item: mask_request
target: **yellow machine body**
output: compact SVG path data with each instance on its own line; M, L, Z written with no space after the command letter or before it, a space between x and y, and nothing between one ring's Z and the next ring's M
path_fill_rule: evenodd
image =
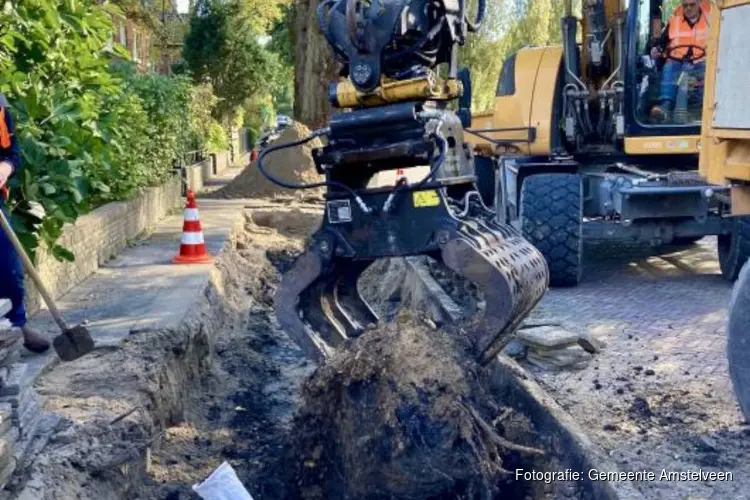
M562 152L554 150L554 134L561 134L559 122L555 122L555 110L563 99L564 87L558 83L565 77L566 69L563 64L564 50L562 46L525 47L515 54L515 93L511 95L496 96L492 110L473 114L470 140L479 154L505 154L543 156ZM645 135L629 136L625 134L614 149L619 152L635 156L666 155L698 155L700 135ZM612 25L624 9L619 0L604 0L604 10L608 26ZM606 77L588 75L586 64L580 64L580 80L591 90L599 88L606 81ZM611 36L605 50L613 57L616 50L615 38ZM580 21L585 38L590 22L585 14ZM586 44L580 44L582 60L587 57L589 49ZM623 33L623 44L637 33ZM528 142L524 142L529 129L534 129L535 133ZM575 146L568 146L566 153L576 153ZM514 144L505 144L501 142L509 141ZM492 141L500 141L500 146Z
M512 153L531 155L547 155L551 153L552 135L557 126L553 124L553 111L556 100L556 88L562 61L562 47L541 47L524 49L518 52L515 65L516 86L514 95L496 97L493 110L472 116L471 134L467 134L467 140L477 147L479 151L491 152L495 154ZM534 137L529 137L529 129L535 129ZM497 145L492 141L497 141L507 145ZM501 141L513 142L508 144Z
M732 215L750 215L750 103L746 83L750 77L750 69L744 60L750 39L746 23L750 18L750 0L726 0L717 4L721 14L711 26L707 59L700 158L700 173L708 181L715 184L731 186Z
M750 75L737 73L750 46L750 5L743 26L748 38L729 53L736 62L725 66L713 50L721 41L714 0L700 11L713 29L708 45L709 66L704 76L696 62L705 58L692 50L675 56L676 41L664 43L664 33L681 0L585 0L580 16L574 15L571 0L566 0L565 13L561 20L561 46L524 47L504 60L492 109L473 115L465 137L473 144L478 167L477 184L484 202L493 205L500 220L517 224L548 260L552 286L575 286L580 282L583 265L583 239L634 242L657 246L695 242L706 236L720 237L719 256L724 277L732 280L741 257L735 245L728 251L726 242L735 241L729 212L750 213L750 94L742 85ZM719 101L719 111L733 110L737 98L747 96L747 111L728 114L748 121L748 127L718 127L702 99L720 88L725 97L707 97L709 103ZM724 12L748 4L750 0L726 0L718 5ZM552 191L562 197L549 208ZM661 48L660 57L652 51L653 47ZM730 77L722 75L728 65Z
M415 100L434 100L443 101L452 100L460 96L462 92L462 83L455 79L444 79L432 74L428 76L404 80L394 80L383 77L381 85L372 92L366 93L357 90L348 78L337 83L335 93L338 106L344 108L369 107Z

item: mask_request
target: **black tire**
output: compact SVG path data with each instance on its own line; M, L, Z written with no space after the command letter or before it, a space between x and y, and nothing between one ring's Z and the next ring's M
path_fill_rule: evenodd
M583 245L582 230L582 201L583 197L581 177L577 174L537 174L526 178L521 186L520 214L523 235L529 241L543 254L547 261L550 274L550 285L557 287L575 286L580 282L582 275Z
M732 281L736 280L743 266L750 256L750 217L742 216L733 218L732 231L729 235L720 235L718 238L718 255L722 276L727 280Z
M740 405L746 422L750 420L750 329L747 325L750 325L750 265L745 265L742 270L734 286L729 308L727 327L727 355L730 375L735 395Z

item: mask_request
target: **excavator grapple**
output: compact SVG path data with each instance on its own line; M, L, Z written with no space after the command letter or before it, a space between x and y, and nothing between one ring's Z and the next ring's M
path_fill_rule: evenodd
M464 122L471 114L466 105L456 113L446 107L455 97L470 103L468 74L457 77L457 46L463 42L466 32L478 29L486 6L481 1L476 21L468 20L464 1L392 0L331 0L321 3L318 16L324 33L342 67L345 79L330 86L331 105L351 110L332 116L327 127L296 143L270 146L260 154L258 167L270 180L288 188L327 187L324 220L303 253L284 276L274 300L279 323L308 356L322 362L344 342L360 336L379 319L357 290L357 279L376 259L427 254L477 286L485 297L486 307L482 318L473 322L469 330L479 358L489 359L498 352L544 294L548 284L548 270L543 256L512 227L499 223L493 211L485 206L477 190L473 154L463 137ZM315 137L325 138L326 145L312 151L319 172L325 175L325 182L300 186L281 182L263 168L263 158L276 150L300 144ZM418 181L399 174L394 186L372 187L368 183L378 172L402 170L422 166L427 173ZM439 77L433 69L443 62L448 65L447 78Z

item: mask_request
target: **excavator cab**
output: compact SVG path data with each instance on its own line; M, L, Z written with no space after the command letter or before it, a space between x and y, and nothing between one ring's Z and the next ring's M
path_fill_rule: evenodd
M494 204L500 221L516 226L543 253L549 266L551 286L576 286L582 278L584 241L614 241L652 245L689 245L708 235L719 236L718 258L725 278L736 279L738 265L750 254L750 247L741 246L734 225L725 217L733 203L727 186L702 179L698 172L704 87L709 88L705 62L712 43L709 34L717 8L713 0L585 0L580 15L574 11L572 0L565 0L565 13L561 20L562 44L523 48L505 58L500 74L493 109L473 115L469 138L477 155L480 190L486 204Z
M632 132L636 135L699 135L702 113L707 31L711 8L710 3L699 0L640 0L637 8L629 11L627 32L632 34L629 40L628 74L633 75L632 82L634 109ZM658 48L660 38L669 36L670 27L668 22L673 13L680 15L685 6L691 9L700 9L700 16L707 18L698 20L698 29L704 32L704 41L687 38L676 46L666 47L663 51Z

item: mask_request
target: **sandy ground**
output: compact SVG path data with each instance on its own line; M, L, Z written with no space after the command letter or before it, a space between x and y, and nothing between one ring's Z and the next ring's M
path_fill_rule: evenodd
M533 375L577 421L622 470L655 473L655 480L632 482L646 498L687 499L747 499L750 432L741 421L715 339L722 338L723 309L730 287L715 276L710 240L698 246L660 251L638 248L603 252L600 247L589 249L590 261L585 282L577 289L551 290L529 320L557 322L572 330L586 331L605 345L585 370L548 372L526 365ZM279 464L292 415L298 406L301 383L314 369L275 324L270 300L276 278L262 275L248 330L225 338L217 347L218 369L214 386L202 400L199 418L169 430L163 448L153 454L152 487L143 498L191 498L187 485L200 480L224 460L230 460L251 492L259 497L279 497L285 490ZM254 218L264 226L279 226L283 235L252 224L248 258L267 257L273 266L267 272L286 271L306 232L274 210L259 210ZM375 306L383 313L392 314L404 297L403 274L396 263L387 277L377 275L377 286L370 280L364 284L368 295L378 292L386 294ZM732 481L658 480L662 472L732 472ZM463 283L445 285L466 310L476 308L475 291ZM660 273L641 272L654 258L678 263ZM302 213L315 220L314 207L295 212L297 221ZM681 355L690 351L702 354L687 361ZM410 305L420 307L420 298L409 296ZM710 333L696 338L701 328ZM388 280L401 281L389 287Z
M605 346L586 369L576 372L546 372L529 367L538 380L611 456L622 470L654 472L657 480L633 482L646 498L681 499L750 499L750 430L744 423L731 389L725 356L724 324L731 286L718 275L714 238L707 238L698 245L657 250L609 245L588 246L586 278L577 289L551 289L530 319L559 321L570 329L586 332L604 342ZM670 472L702 471L732 473L732 481L676 480L658 480L663 470Z

